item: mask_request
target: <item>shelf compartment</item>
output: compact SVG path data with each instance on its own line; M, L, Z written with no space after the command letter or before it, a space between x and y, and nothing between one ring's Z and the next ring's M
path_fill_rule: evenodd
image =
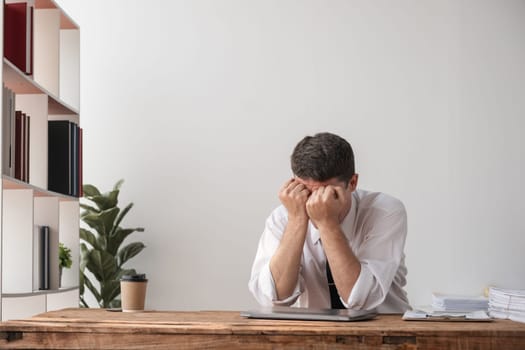
M62 286L69 286L78 285L79 281L80 244L79 240L80 218L80 210L78 201L63 201L59 203L59 241L71 250L72 262L72 266L67 269L63 269L62 274Z
M74 202L78 201L78 198L47 190L19 180L6 175L2 175L3 187L4 190L15 190L30 189L34 191L34 197L58 197L60 201L74 201Z
M33 258L34 262L33 273L33 286L32 290L39 290L40 282L40 260L35 258L40 255L38 252L39 247L38 242L38 235L41 227L47 226L49 229L49 257L48 261L49 267L49 271L48 288L53 290L59 288L59 213L59 200L55 197L34 197L33 208L33 221L35 237L33 241L34 253Z
M33 291L33 193L33 189L22 189L13 191L4 190L2 194L3 205L2 220L2 292L13 293L24 293Z
M44 94L48 96L48 114L65 115L71 114L78 115L79 113L78 109L74 108L63 101L54 94L35 81L18 69L15 65L5 58L3 59L3 77L4 83L7 87L15 92L15 94Z
M79 29L79 27L77 23L63 11L61 11L60 25L60 29ZM35 0L35 8L38 9L59 9L61 8L57 5L55 1L51 0Z

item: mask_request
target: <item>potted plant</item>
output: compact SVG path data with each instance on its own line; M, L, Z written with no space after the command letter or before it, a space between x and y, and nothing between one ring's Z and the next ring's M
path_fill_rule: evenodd
M141 242L133 242L121 247L125 239L135 231L143 232L144 228L140 227L134 228L122 228L120 225L123 219L133 206L132 202L121 210L118 205L118 198L123 180L119 180L111 191L102 194L95 186L87 184L83 186L83 201L79 204L84 211L80 215L81 221L89 228L80 228L80 235L81 240L80 249L80 302L82 307L89 307L84 297L85 288L89 289L101 308L120 308L120 279L123 275L136 274L135 268L124 268L124 264L143 250L146 246ZM98 283L93 283L89 276L88 270Z
M59 244L59 287L63 286L62 285L62 280L61 282L62 276L63 268L70 268L72 265L72 257L71 250L67 247L61 242Z

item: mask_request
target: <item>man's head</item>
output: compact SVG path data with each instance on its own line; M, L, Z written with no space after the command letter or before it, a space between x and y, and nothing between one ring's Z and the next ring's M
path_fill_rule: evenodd
M344 139L334 134L324 132L303 138L295 147L291 157L291 164L292 170L296 177L306 180L311 180L321 183L334 179L343 182L347 185L354 176L355 170L354 156L353 151L349 143Z

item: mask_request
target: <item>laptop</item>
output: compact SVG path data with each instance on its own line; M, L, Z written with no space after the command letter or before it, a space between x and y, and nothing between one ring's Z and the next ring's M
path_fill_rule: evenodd
M374 318L378 313L374 310L362 310L340 309L325 309L303 308L293 307L275 306L273 307L267 307L254 310L242 311L241 316L249 318L264 319L291 320L304 320L327 321L341 321L345 322L366 320Z

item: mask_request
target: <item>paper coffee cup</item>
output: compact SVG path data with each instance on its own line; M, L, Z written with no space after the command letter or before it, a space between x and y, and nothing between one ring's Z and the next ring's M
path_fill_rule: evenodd
M147 281L145 274L137 274L133 275L123 275L120 281L121 289L121 306L123 312L138 312L144 310L146 291L148 279Z

